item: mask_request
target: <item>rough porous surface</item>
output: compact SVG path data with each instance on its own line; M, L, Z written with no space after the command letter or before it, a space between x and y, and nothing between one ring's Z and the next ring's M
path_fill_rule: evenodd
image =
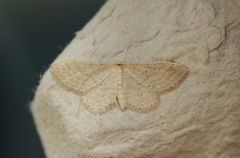
M176 158L240 158L240 4L239 0L147 0L109 0L89 23L82 29L54 62L73 60L101 63L121 63L167 61L173 61L188 66L190 70L189 76L181 87L171 92L161 96L161 106L152 112L145 114L141 114L128 110L123 112L118 108L103 114L95 115L85 110L82 106L78 96L59 87L49 71L45 73L37 90L32 106L32 110L35 120L46 154L48 158L109 157L139 157Z

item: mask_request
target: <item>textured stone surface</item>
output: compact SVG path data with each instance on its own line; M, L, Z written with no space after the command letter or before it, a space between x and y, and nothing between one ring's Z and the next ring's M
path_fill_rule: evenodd
M182 86L170 93L165 94L161 98L162 105L157 109L147 114L140 114L127 110L123 112L117 108L100 115L94 115L83 109L79 101L78 96L65 90L58 86L49 71L45 73L37 90L32 106L32 110L39 133L42 140L46 155L50 158L103 157L125 157L198 158L236 158L240 157L240 21L240 2L236 0L204 0L200 1L192 0L109 0L89 23L79 32L73 40L59 56L55 62L73 60L107 63L121 63L167 61L173 61L188 66L190 70L189 76Z

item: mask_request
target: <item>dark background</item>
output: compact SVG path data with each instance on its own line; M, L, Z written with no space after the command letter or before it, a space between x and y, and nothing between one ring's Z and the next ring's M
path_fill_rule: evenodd
M39 77L68 43L73 39L74 33L83 27L95 14L106 0L51 0L47 1L33 0L0 0L0 118L1 124L0 143L0 158L44 158L43 149L33 121L29 108L29 104L32 100L34 95L34 88L38 85Z

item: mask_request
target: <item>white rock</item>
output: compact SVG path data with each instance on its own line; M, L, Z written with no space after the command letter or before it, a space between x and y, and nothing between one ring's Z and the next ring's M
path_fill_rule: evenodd
M47 157L52 158L103 157L145 157L168 158L235 158L240 157L240 2L236 0L221 0L215 1L203 0L199 1L189 0L109 0L89 23L82 29L54 62L71 60L88 61L100 63L127 63L138 62L171 61L185 65L190 68L190 74L182 86L171 92L161 96L161 106L156 110L146 114L141 114L127 110L123 112L118 108L100 115L94 115L83 109L78 96L59 87L48 71L44 74L31 107L38 131L40 135Z

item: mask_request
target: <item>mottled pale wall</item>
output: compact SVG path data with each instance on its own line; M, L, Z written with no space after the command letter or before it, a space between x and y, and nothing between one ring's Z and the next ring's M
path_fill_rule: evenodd
M73 40L54 62L73 60L107 63L121 63L163 61L173 61L188 66L190 70L189 76L181 87L161 97L161 107L147 114L141 114L127 110L123 112L117 108L100 115L94 115L83 109L78 96L59 87L49 71L44 74L32 105L32 109L35 119L46 153L50 158L69 157L123 157L190 158L195 157L224 158L240 156L240 59L240 6L238 1L228 0L211 1L207 0L200 1L190 0L181 1L177 0L151 0L147 1L141 0L109 0L92 20L87 24L83 30L79 31Z

